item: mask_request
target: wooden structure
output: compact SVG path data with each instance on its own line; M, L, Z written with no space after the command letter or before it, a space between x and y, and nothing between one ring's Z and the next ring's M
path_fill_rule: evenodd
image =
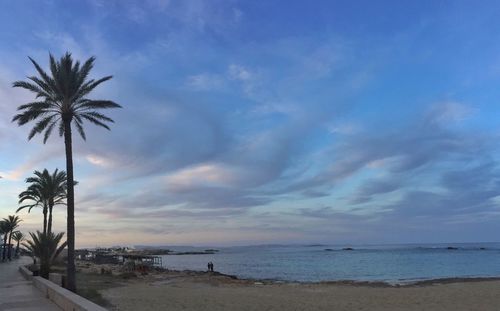
M113 264L130 265L133 270L135 266L147 269L150 267L162 267L162 258L161 256L134 254L112 251L104 249L100 249L92 250L83 249L81 250L76 250L76 257L81 260L87 260L97 264Z
M141 263L141 264L152 267L162 267L162 257L158 256L147 255L131 254L127 254L125 255L120 255L121 258L122 256L122 264L124 264L127 260Z

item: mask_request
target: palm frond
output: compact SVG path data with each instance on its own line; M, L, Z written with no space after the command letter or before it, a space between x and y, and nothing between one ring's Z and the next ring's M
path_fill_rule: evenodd
M23 125L40 117L45 115L50 112L48 112L43 110L29 110L22 113L16 115L12 120L13 121L17 121L18 125Z
M17 108L18 111L27 109L32 110L36 110L49 109L51 106L50 102L44 101L40 101L42 102L33 102L22 105Z
M30 57L29 58L31 62L32 62L36 69L39 74L47 85L50 85L53 90L55 91L54 85L55 86L53 78L52 78L41 68L35 60Z
M45 130L50 123L51 123L55 116L56 115L53 115L46 117L38 122L37 123L32 129L29 134L28 136L28 140L32 139L36 134L40 133Z
M84 141L86 140L86 135L82 125L82 121L80 117L81 116L75 115L75 123L77 130Z
M59 135L61 138L64 134L65 129L64 128L64 124L63 122L59 122L59 126L58 131L59 131Z
M87 78L90 72L93 67L94 61L95 61L95 57L91 56L82 66L79 74L78 85L80 87L81 87Z
M110 130L109 126L92 116L86 113L84 113L80 115L80 116L85 119L96 125L103 127L109 130Z
M36 206L39 206L35 204L31 204L33 205L24 205L20 207L16 210L16 214L17 213L22 210L26 208L30 208L28 210L28 213L30 213L31 209Z
M44 135L43 142L46 143L51 134L51 133L53 129L57 123L57 119L56 121L53 121L46 129Z
M122 106L112 101L106 100L89 100L85 99L80 101L79 102L76 106L77 111L78 110L83 110L100 109L121 108L122 108Z
M13 87L18 87L26 89L32 92L37 94L35 98L44 97L48 100L51 96L36 85L25 81L17 81L13 83Z

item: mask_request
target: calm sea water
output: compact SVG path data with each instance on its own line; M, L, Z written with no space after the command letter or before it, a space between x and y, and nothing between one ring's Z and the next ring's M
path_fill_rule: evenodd
M320 281L343 280L370 281L383 281L391 283L399 283L438 278L461 277L481 277L500 276L500 243L485 243L481 244L453 244L370 246L359 246L350 251L342 251L342 247L325 245L295 246L255 246L218 248L221 252L211 255L163 255L163 263L164 267L177 270L205 270L209 261L213 261L216 271L227 274L235 275L241 278L262 279L270 279L288 281ZM171 249L179 251L194 250L201 248L171 247ZM458 250L448 250L448 246L458 247ZM334 249L329 251L324 249Z

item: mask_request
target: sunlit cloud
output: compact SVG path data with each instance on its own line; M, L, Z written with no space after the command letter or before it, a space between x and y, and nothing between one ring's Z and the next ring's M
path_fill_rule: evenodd
M235 182L235 177L231 170L221 165L213 164L203 164L193 167L184 169L167 176L167 182L169 186L178 189L187 187L187 188L199 185L225 185L230 186L231 182Z
M86 160L90 163L94 165L104 167L108 167L112 165L111 161L108 159L104 157L92 154L86 156Z

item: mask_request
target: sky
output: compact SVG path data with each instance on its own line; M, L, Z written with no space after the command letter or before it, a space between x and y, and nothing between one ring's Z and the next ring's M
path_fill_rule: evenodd
M44 145L40 136L28 141L29 126L19 127L11 121L18 106L34 99L26 90L12 88L12 82L36 74L28 55L47 69L49 52L59 57L68 50L78 60L97 57L92 77L115 76L97 89L90 98L114 100L124 109L106 111L115 121L110 132L87 123L87 141L74 137L76 193L76 247L149 244L154 245L225 245L318 243L333 244L368 244L500 241L500 4L495 1L239 1L235 0L55 1L24 1L0 1L0 194L0 218L16 212L17 198L34 170L65 168L64 143L56 134ZM41 230L42 210L19 213L23 220L21 231ZM59 205L54 212L54 231L65 231L65 209Z

